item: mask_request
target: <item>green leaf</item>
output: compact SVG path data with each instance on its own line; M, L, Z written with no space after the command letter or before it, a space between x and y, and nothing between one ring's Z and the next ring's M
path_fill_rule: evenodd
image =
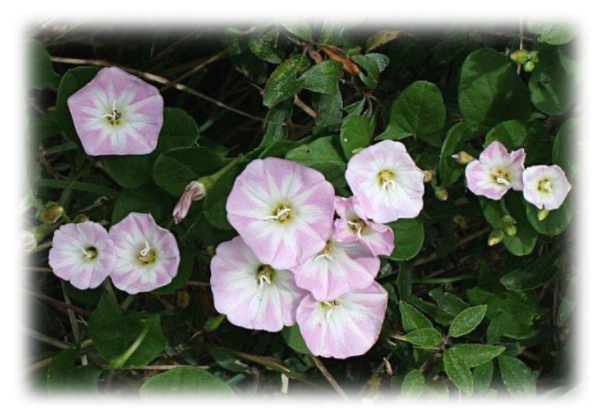
M215 227L225 230L232 230L233 228L229 223L227 218L226 201L233 187L234 182L237 176L237 170L233 168L225 172L214 184L209 190L205 199L203 208L206 219Z
M408 342L416 346L424 348L438 348L442 340L442 336L439 331L434 328L420 328L422 329L417 329L408 333L404 337Z
M167 396L190 396L205 397L212 400L216 396L234 396L233 389L226 383L206 370L197 367L189 366L182 366L171 370L161 373L146 380L140 389L140 393L143 400L147 401Z
M420 251L423 245L424 239L424 227L422 221L418 218L414 218L412 219L400 219L389 224L393 231L394 231L395 247L389 258L393 260L400 261L408 260L416 256Z
M344 34L349 30L359 25L364 19L366 15L362 12L355 12L347 10L345 11L335 11L328 13L322 28L321 31L321 36L318 41L321 43L341 46L344 41Z
M425 384L425 379L422 373L418 370L411 370L405 377L402 384L402 397L410 398L415 399L419 397L423 391Z
M370 121L367 117L355 115L352 115L345 118L340 133L340 142L345 156L348 160L354 155L353 151L368 147L371 141L373 130Z
M119 222L132 212L143 213L151 213L157 223L160 223L171 216L172 211L176 203L175 199L155 187L149 185L134 189L126 189L121 192L118 197L113 211L112 220L113 225Z
M305 341L300 332L298 325L297 324L290 327L285 327L282 332L283 339L289 347L298 352L302 354L312 354L306 345Z
M30 70L28 87L34 89L42 90L45 89L53 89L58 87L61 77L54 70L50 56L42 43L36 40L28 40L27 42L28 60L27 65Z
M317 111L317 116L315 119L315 127L313 131L316 135L322 132L338 130L342 122L342 108L343 104L341 94L339 90L333 95L317 94L313 94L313 101L312 101L315 111Z
M198 138L198 128L191 116L181 109L174 109L166 108L164 111L164 123L159 136L156 149L152 153L144 155L107 156L103 158L107 170L113 179L124 188L136 188L147 182L151 177L153 165L160 154L174 148L187 147L191 146Z
M446 112L442 94L436 85L425 81L417 81L406 87L394 102L390 115L390 125L397 126L403 131L411 133L413 136L427 140L434 145L440 145L437 139L432 142L432 138L436 138L443 128L446 120Z
M185 285L192 275L195 259L196 249L193 247L185 245L180 241L178 245L180 252L180 262L177 273L171 282L165 286L153 290L152 293L161 295L174 293Z
M220 366L229 371L236 372L246 372L249 366L241 362L237 356L230 351L226 349L219 347L210 347L209 352L210 354Z
M435 301L439 307L453 317L455 317L460 313L469 307L469 304L464 301L460 298L451 293L443 292L441 288L437 288L430 291L429 294Z
M562 24L538 22L538 21L533 20L528 22L527 29L538 36L538 41L553 45L562 45L571 41L575 35L574 31L566 25Z
M556 318L556 322L558 326L562 327L565 323L577 305L577 303L579 296L579 277L573 273L569 278L569 287L567 287L567 292L561 301L558 310L558 314Z
M425 382L425 386L423 389L423 394L433 402L440 405L446 404L450 399L450 392L447 387L445 383L439 380L431 380L427 379Z
M286 30L294 35L299 38L308 41L312 41L312 30L307 22L297 21L292 22L281 22L281 24Z
M459 83L458 98L460 110L467 123L473 126L485 128L490 128L506 120L525 120L529 118L530 112L528 108L528 92L507 57L490 48L484 48L473 52L466 59L462 67Z
M333 60L329 60L313 66L303 73L298 79L301 88L309 90L318 93L333 95L337 93L338 89L338 82L343 73L343 67L341 63Z
M458 344L449 349L453 354L461 358L466 363L469 368L477 367L489 362L504 352L505 348L504 346L498 346L478 344Z
M455 317L450 326L449 335L453 337L458 337L472 332L481 322L484 318L487 310L487 305L481 305L468 308L463 311Z
M554 236L559 235L570 225L573 218L573 213L575 210L575 198L573 193L569 193L563 204L557 209L551 210L548 216L542 222L538 218L539 209L523 199L523 203L527 209L527 218L534 229L541 234Z
M293 99L289 99L279 103L270 109L266 117L266 121L265 132L260 145L265 145L288 139L288 129L285 124L286 120L291 118L293 110Z
M389 59L385 55L372 53L374 54L358 55L353 55L352 60L365 70L359 73L359 77L368 89L374 90L379 80L379 75L386 68L389 63Z
M473 370L474 392L477 394L484 394L489 391L490 386L493 378L494 370L494 362L490 361L472 369Z
M461 390L470 395L473 393L473 376L468 366L464 360L449 350L444 352L443 357L444 369L450 380Z
M203 147L187 147L183 148L179 148L168 151L158 157L152 169L152 178L155 183L168 193L175 197L179 198L183 192L185 188L190 182L215 173L226 165L229 160L224 158L215 151L209 148Z
M535 64L535 68L529 82L529 89L531 93L531 100L536 108L548 115L555 116L561 115L567 111L574 103L575 97L572 93L573 89L572 82L568 74L562 65L557 48L553 47L545 47L540 49L539 54L539 62Z
M260 37L262 38L251 39L248 44L250 51L259 58L270 63L274 64L278 64L282 62L282 53L274 48L274 43L272 39L267 39Z
M498 362L503 382L511 395L517 397L528 397L536 395L536 387L537 373L533 372L521 361L514 357L503 355L498 358Z
M489 146L492 142L497 141L503 144L509 150L516 150L522 147L527 147L528 143L535 141L540 141L544 133L543 126L536 122L530 122L514 120L511 120L500 123L489 131L485 139L484 147Z
M443 184L447 186L452 184L458 180L465 172L465 166L458 163L452 156L464 150L466 142L479 137L479 132L471 127L466 122L460 122L452 127L447 134L441 150L439 166L439 173Z
M75 365L81 355L81 350L74 348L63 351L54 357L47 370L47 387L49 395L63 395L67 393L97 392L98 388L98 379L103 370L93 365L79 366Z
M402 301L399 303L403 329L408 333L418 329L429 328L433 328L432 322L419 311L411 305Z
M515 219L517 227L517 234L514 236L505 236L502 242L507 249L513 254L519 256L523 256L531 253L535 247L537 243L538 234L528 221L526 210L522 202L522 196L518 193L513 192L506 195L503 200L506 200L506 206L512 217Z
M552 158L553 162L561 167L565 172L568 177L572 177L574 172L573 166L574 162L573 150L575 149L577 138L575 134L576 127L578 122L578 118L570 118L562 124L554 140L552 151Z
M203 328L204 331L209 332L213 332L218 329L225 319L225 315L221 314L218 315L213 317L208 318L205 322Z
M139 367L147 365L157 357L163 350L166 344L166 340L163 334L160 323L160 316L135 313L124 315L117 304L113 295L105 293L97 307L90 316L88 324L89 333L99 354L115 367L120 368Z
M389 139L394 140L399 140L410 137L412 135L410 132L406 132L403 128L390 124L389 124L383 133L382 133L375 138L377 141Z
M271 75L266 84L263 100L265 106L271 108L280 102L294 95L301 87L296 75L309 67L309 59L302 55L295 55L278 66L276 70Z
M99 67L83 66L67 71L60 82L57 95L56 116L62 130L73 143L81 144L81 143L74 126L70 112L67 105L68 98L87 84L95 77L99 70Z
M285 158L289 160L298 162L321 172L328 181L332 183L334 187L339 188L346 186L345 175L346 163L333 145L334 139L337 143L337 137L329 136L317 139L306 145L302 145L288 152Z

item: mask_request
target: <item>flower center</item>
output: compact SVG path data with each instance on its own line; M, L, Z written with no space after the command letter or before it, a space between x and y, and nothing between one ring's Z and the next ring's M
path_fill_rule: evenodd
M324 248L314 259L314 261L316 261L322 258L324 258L330 261L334 261L334 257L331 255L334 250L334 246L332 241L328 240Z
M543 179L538 182L537 190L540 192L544 193L548 193L552 191L554 186L552 182L548 179Z
M115 126L119 126L121 125L123 121L122 116L123 118L123 113L116 109L116 102L113 101L112 112L104 115L103 116L109 125L115 127Z
M359 218L356 218L351 220L347 220L347 224L350 225L350 229L352 233L357 235L360 238L362 238L361 234L367 229L367 225L365 221Z
M267 265L261 265L257 270L256 280L259 288L266 284L271 284L275 281L276 277L276 272L271 266Z
M379 184L386 190L391 189L395 189L396 185L397 184L395 180L397 175L393 172L389 170L381 170L383 171L379 172L377 176Z
M156 259L156 253L155 249L150 246L147 240L145 240L145 246L142 248L138 254L137 258L141 263L143 265L147 265L153 263Z
M340 306L340 302L338 300L335 300L331 301L321 301L320 304L322 308L326 310L326 320L329 320L331 313L333 309Z
M279 204L273 211L271 215L264 218L265 221L269 220L273 220L283 224L284 223L291 221L293 213L292 208L287 204Z
M98 253L97 249L93 246L88 246L86 247L81 249L83 253L85 259L90 261L95 259L97 257Z
M511 179L511 178L510 174L506 171L501 169L497 169L493 174L492 172L492 178L494 182L501 185L506 186L510 185Z

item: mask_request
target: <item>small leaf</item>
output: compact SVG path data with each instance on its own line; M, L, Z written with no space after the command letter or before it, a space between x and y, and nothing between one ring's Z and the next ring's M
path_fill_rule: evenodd
M444 352L443 357L444 369L450 380L461 390L470 395L473 393L473 376L466 362L460 357L456 355L449 350Z
M410 398L415 399L419 397L423 391L425 384L425 379L422 373L418 370L411 370L405 377L402 386L402 397Z
M381 54L367 54L365 55L356 55L352 56L352 60L361 66L364 70L359 73L359 77L366 87L373 90L377 85L380 73L386 68L389 63L389 59L385 56Z
M300 163L320 171L328 181L332 183L334 187L344 187L346 184L345 177L346 163L342 158L334 146L333 141L338 139L330 136L317 139L306 145L302 145L290 151L286 154L286 159Z
M98 388L98 379L103 370L93 365L79 366L75 365L81 355L81 350L74 348L64 351L53 358L47 370L47 387L49 395L63 395L74 391L78 393L97 392Z
M298 325L297 324L290 327L285 327L282 332L282 335L287 345L294 350L302 354L306 354L310 355L311 353L306 344L300 332Z
M442 340L442 336L439 331L433 328L421 328L408 333L404 337L408 342L416 346L426 348L438 348Z
M203 208L206 219L214 226L220 229L227 230L232 230L233 228L229 223L227 218L226 201L233 187L234 182L237 176L237 171L235 168L231 168L222 175L210 188L205 199Z
M294 95L301 87L296 75L309 67L309 59L302 55L295 55L278 66L269 78L266 84L263 100L265 106L271 108L280 102Z
M494 363L492 360L473 369L474 392L477 394L485 394L489 389L493 378L494 370Z
M490 361L504 352L506 347L502 346L498 346L478 344L459 344L454 346L448 351L451 351L465 362L469 368L478 367Z
M314 66L305 71L298 79L301 88L309 90L318 93L333 95L338 91L338 82L343 72L342 63L331 60L328 60Z
M481 305L468 308L463 311L455 317L450 326L449 335L453 337L457 337L468 334L474 330L484 318L487 310L487 305Z
M333 95L319 94L313 94L313 101L312 101L315 111L317 111L317 116L315 119L315 127L313 131L314 134L331 131L337 131L342 123L342 108L343 104L341 94L339 90Z
M60 75L55 72L52 63L51 58L43 44L36 40L29 40L27 43L27 51L29 55L27 65L30 70L28 87L31 88L41 90L49 88L57 88L61 79Z
M121 191L116 201L112 217L112 224L118 223L128 215L133 212L152 214L155 221L159 223L170 217L173 209L176 203L176 200L159 189L150 185L146 185L136 189L125 189Z
M498 362L503 382L511 395L517 397L528 397L536 394L536 387L537 373L533 372L521 361L514 357L503 355L498 358Z
M355 150L368 147L371 141L373 130L369 118L361 116L352 115L345 118L340 133L340 140L341 146L347 159L350 159L354 154Z
M368 53L400 37L401 32L396 30L384 30L376 33L369 38L366 43L366 49Z
M395 246L393 251L389 258L393 260L400 261L408 260L416 256L420 251L423 245L424 239L424 227L422 221L418 218L414 218L412 219L403 219L390 223L389 225L394 232L395 242Z
M531 93L531 100L536 108L548 115L555 116L561 115L569 110L576 98L572 92L573 88L571 79L561 63L557 48L553 47L540 48L539 55L539 62L535 64L535 68L529 82L529 89Z
M181 395L189 396L192 395L203 397L210 399L215 396L233 396L234 394L232 387L206 370L197 367L189 366L181 366L169 371L161 373L146 380L139 390L143 400L150 400L166 396Z
M308 41L312 41L312 30L308 23L300 21L293 22L281 22L281 25L289 32L301 39Z
M282 62L282 56L281 52L276 50L273 45L273 41L268 39L260 38L255 39L251 39L248 44L249 49L251 50L254 55L263 60L273 64L278 64Z
M574 158L573 151L575 147L577 139L575 131L578 122L578 118L570 118L562 124L554 140L552 152L552 157L553 163L559 165L565 172L568 177L572 177L574 170L573 171Z
M212 332L218 329L224 320L226 315L220 314L213 317L208 318L205 322L203 328L204 331L208 332Z
M270 109L266 117L266 123L264 136L260 145L266 145L278 141L286 140L288 137L288 129L285 123L292 116L293 108L293 99L289 99L279 103Z
M448 132L442 146L439 165L439 174L444 185L450 185L457 181L465 172L465 166L458 163L452 156L463 150L466 142L479 137L479 132L464 122L460 122L452 127Z
M575 35L574 31L569 27L563 24L559 24L538 22L534 20L530 20L527 25L527 29L531 32L539 36L538 41L554 45L562 45L571 41Z
M400 304L400 311L402 320L402 324L405 332L409 333L413 331L418 329L429 328L433 328L432 322L419 311L411 305L407 303L402 301Z

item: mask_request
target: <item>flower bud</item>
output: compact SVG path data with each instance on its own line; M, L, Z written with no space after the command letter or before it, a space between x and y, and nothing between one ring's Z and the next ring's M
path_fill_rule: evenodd
M528 60L534 62L532 63L537 63L539 60L538 55L538 51L532 51L528 53Z
M541 221L545 220L548 216L550 212L550 211L546 209L541 209L543 210L539 210L537 216L538 220Z
M207 248L207 254L211 257L215 256L216 254L216 250L215 246L209 245Z
M434 176L434 172L431 170L425 170L424 173L423 182L426 183L430 182L433 178Z
M54 202L48 202L38 213L38 219L43 222L49 224L53 224L59 220L63 216L64 212L64 208L56 203Z
M38 242L36 234L31 228L27 230L21 231L20 236L20 243L21 251L25 253L29 253L33 251L37 246Z
M206 195L206 187L204 183L197 181L193 181L187 185L182 195L176 205L173 212L173 217L176 224L182 221L187 215L193 201L199 201L203 199Z
M457 214L453 216L453 222L457 224L460 228L465 229L467 228L467 222L466 218L463 215Z
M437 187L436 189L435 187L435 195L438 200L442 201L446 201L448 198L448 192L445 188L441 187Z
M508 236L513 236L517 234L516 220L512 217L510 215L506 215L501 219L501 223L503 230L504 233Z
M90 220L88 216L84 214L79 214L74 218L72 222L75 223L81 223L86 222Z
M524 50L519 50L512 52L510 55L510 59L516 63L521 65L526 63L529 59L529 55L528 51Z
M458 164L465 165L469 163L474 160L474 157L472 156L468 153L464 151L460 151L460 152L454 155L452 155L452 157Z
M504 232L501 230L494 230L489 234L488 241L488 246L493 246L500 243L504 238Z
M531 72L534 70L535 66L534 62L532 61L527 61L523 66L524 71L527 72Z

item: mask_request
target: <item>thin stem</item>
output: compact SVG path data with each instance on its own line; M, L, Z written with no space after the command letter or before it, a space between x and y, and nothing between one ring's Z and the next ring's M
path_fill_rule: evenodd
M56 306L75 312L83 316L89 316L91 313L86 310L78 307L71 304L65 303L61 301L57 300L45 295L39 294L30 290L24 289L25 292L29 295L36 298L49 303Z
M414 284L439 284L459 282L459 281L476 279L475 275L464 275L466 276L461 276L449 278L441 278L419 279L413 279L412 282Z
M60 349L68 349L72 347L72 346L61 341L45 335L31 329L25 328L25 331L27 335L37 340L53 346Z
M294 104L297 106L313 119L317 117L318 113L305 103L297 96L299 95L295 95L294 98Z
M311 358L315 363L318 368L326 379L341 397L348 401L350 400L343 390L334 378L329 372L320 360L315 356L311 354Z
M172 87L176 84L185 79L204 68L212 63L217 61L223 58L228 54L228 50L224 49L218 53L201 62L201 63L182 75L160 89L160 92L163 93Z
M110 362L110 366L114 369L118 369L122 367L128 359L132 356L142 343L146 337L154 321L150 320L147 320L142 330L136 339L128 349L120 356Z

